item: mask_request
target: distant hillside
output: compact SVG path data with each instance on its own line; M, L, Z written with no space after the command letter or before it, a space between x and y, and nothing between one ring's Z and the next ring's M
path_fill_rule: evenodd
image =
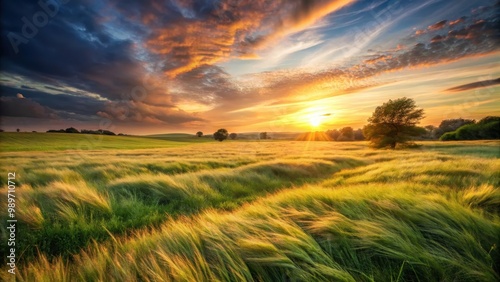
M299 141L334 141L333 138L332 138L324 132L309 132L301 134L294 140Z
M193 134L183 133L167 133L165 134L160 134L146 135L145 137L163 138L186 138L197 137Z
M213 141L213 138L211 134L209 135L204 135L204 136L200 138L193 134L183 133L168 133L164 134L160 134L148 135L142 137L153 139L158 139L167 141L182 142L204 142Z
M266 132L268 137L269 138L273 140L294 140L302 133L292 132ZM238 135L238 139L253 140L258 140L260 135L260 132L246 132L242 133L237 133Z
M102 135L82 134L60 133L5 133L0 133L0 151L4 152L11 151L42 151L65 150L82 150L125 149L136 149L159 148L183 145L186 143L167 140L163 140L151 138L132 136L114 136Z
M144 137L183 142L188 142L197 140L202 141L207 141L207 139L213 139L213 133L205 133L202 138L200 138L193 134L183 133L167 133L163 134L158 134L148 135L144 136ZM304 133L296 132L267 132L268 139L277 140L294 140ZM260 140L259 136L260 132L233 132L237 134L237 140ZM233 131L230 131L231 134Z

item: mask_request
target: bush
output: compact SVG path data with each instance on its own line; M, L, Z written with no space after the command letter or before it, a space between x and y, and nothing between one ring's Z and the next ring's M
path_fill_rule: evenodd
M75 128L71 127L69 128L68 128L64 131L67 133L79 133L79 131Z
M475 124L475 120L469 119L457 118L459 119L452 119L444 120L440 123L439 127L434 130L435 138L439 138L443 135L448 132L452 132L457 130L461 127L465 125L471 124Z
M481 126L481 130L482 129L479 133L480 140L481 139L500 139L500 121L495 121L488 123Z
M493 117L489 116L476 123L464 125L454 131L443 134L440 138L441 141L460 140L470 140L493 139L500 139L500 117Z
M477 140L479 137L479 126L475 124L468 124L470 125L465 125L456 130L456 136L457 140Z
M457 140L456 133L456 132L452 131L454 132L448 132L442 135L439 139L439 140L444 141L450 141Z
M500 122L500 117L492 116L488 116L484 118L479 121L478 124L482 124L481 125L490 123L495 122Z

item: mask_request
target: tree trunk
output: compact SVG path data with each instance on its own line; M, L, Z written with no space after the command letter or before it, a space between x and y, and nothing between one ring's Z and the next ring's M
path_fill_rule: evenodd
M395 149L396 145L396 144L395 140L394 142L391 142L391 149Z

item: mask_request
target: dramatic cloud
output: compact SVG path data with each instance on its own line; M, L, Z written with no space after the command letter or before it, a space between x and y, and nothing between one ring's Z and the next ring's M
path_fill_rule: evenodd
M196 121L203 121L203 118L196 117L174 107L156 106L146 104L141 102L129 101L123 101L121 102L110 102L106 104L105 108L97 113L98 116L112 120L151 123L162 124L160 123L169 124L179 124Z
M449 22L449 26L451 26L451 27L459 24L465 22L466 18L465 16L464 16L456 20L454 20Z
M197 1L178 1L179 11L184 17L177 17L175 22L168 18L160 18L160 13L168 7L158 4L160 8L155 9L156 13L147 8L141 17L145 21L154 23L152 29L152 33L146 43L148 49L166 59L165 73L172 77L194 69L200 66L213 64L230 57L253 58L258 57L254 52L259 48L280 37L303 29L330 13L352 2L352 0L254 0L250 1L232 0L209 2L202 9Z
M36 102L29 99L23 98L0 97L0 105L1 111L3 116L20 117L45 118L54 119L59 118L54 110L47 107L43 106Z
M463 91L480 88L487 87L500 84L500 78L496 78L498 79L487 80L466 84L450 88L445 91L456 92Z
M21 76L28 77L41 83L70 86L87 92L96 93L105 98L116 99L124 92L139 84L144 69L140 61L135 58L133 41L125 39L116 39L109 34L103 26L98 15L87 5L80 5L72 1L59 7L59 13L45 25L37 29L36 33L27 43L18 45L19 53L14 52L10 40L2 40L2 71ZM21 19L26 18L31 21L31 16L42 9L37 5L33 5L31 1L7 2L1 7L8 12L2 12L2 37L7 38L13 34L24 36L23 31L30 29L23 28Z
M28 79L34 84L38 84L50 92L59 92L57 98L44 95L43 102L36 98L43 94L37 93L33 98L43 104L50 105L54 108L67 107L63 109L74 113L82 112L93 115L111 108L104 106L103 101L118 101L133 99L137 96L146 96L143 102L156 103L172 99L165 90L161 90L158 75L149 73L154 70L154 63L142 60L137 45L132 39L116 37L104 18L96 12L95 6L78 4L73 1L60 5L58 14L45 25L37 29L36 35L27 42L19 44L17 54L8 40L2 40L2 71L21 81ZM32 20L30 16L40 11L40 7L29 1L19 1L15 3L10 2L2 4L2 37L7 38L13 34L23 37L23 17ZM42 87L23 86L21 88L42 92ZM85 95L95 99L82 99ZM147 111L145 107L134 108ZM140 113L147 116L148 112Z
M404 69L416 69L459 60L473 56L489 54L499 50L496 8L481 0L478 4L461 1L456 5L426 0L420 3L400 1L378 1L368 4L364 1L344 0L156 0L140 1L98 0L72 1L58 5L57 11L43 23L33 15L45 10L36 2L23 0L2 2L1 17L1 79L2 116L17 117L34 117L51 121L90 122L107 119L120 124L165 126L184 128L222 123L237 125L267 122L270 113L284 104L292 112L299 112L311 101L366 91L392 82L377 77L382 74ZM462 12L484 4L465 17ZM440 7L430 18L429 10ZM447 90L458 92L464 85ZM425 24L418 20L429 17Z
M434 31L439 30L445 27L446 27L446 23L448 22L447 20L443 20L441 21L429 26L428 29L430 31Z
M399 50L394 52L388 51L383 51L364 62L370 66L358 66L356 72L358 77L362 77L371 76L383 72L396 70L406 68L431 65L463 58L476 55L489 53L499 49L497 38L500 36L500 33L496 26L496 18L492 17L491 18L475 20L466 25L462 28L454 29L450 29L448 33L441 35L437 34L431 38L426 42L422 40L409 49L405 50ZM442 25L444 21L440 21L437 25Z

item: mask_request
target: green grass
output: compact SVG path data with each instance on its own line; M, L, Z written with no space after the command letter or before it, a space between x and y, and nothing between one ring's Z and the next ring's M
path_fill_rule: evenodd
M500 254L497 247L500 243L500 160L497 153L500 142L422 142L423 146L413 150L372 150L363 142L214 142L159 148L98 150L86 151L84 158L78 151L50 152L2 152L1 171L15 171L17 176L18 254L23 254L18 266L17 281L378 281L497 281L499 277ZM2 267L0 277L9 279L6 267ZM5 221L6 212L1 209L0 220ZM6 183L6 175L0 175L0 180ZM6 252L4 243L0 252Z
M179 142L198 143L209 142L213 142L214 140L212 136L206 135L201 137L197 137L197 136L193 134L179 133L171 133L167 134L159 134L143 136L143 137L162 140L172 141Z
M44 151L67 150L81 150L85 151L94 150L133 149L158 148L165 148L183 145L182 141L173 141L149 138L128 136L112 136L102 135L80 134L52 133L0 133L0 152L21 151Z

